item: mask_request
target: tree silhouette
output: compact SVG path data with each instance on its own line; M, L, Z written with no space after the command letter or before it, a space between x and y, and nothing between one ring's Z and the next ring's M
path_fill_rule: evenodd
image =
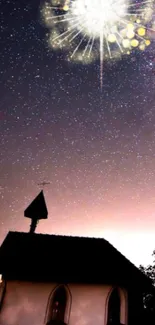
M144 315L144 324L152 325L155 324L155 250L154 250L152 255L153 257L153 264L146 267L140 265L139 268L145 275L151 279L154 290L146 292L144 292L143 297Z

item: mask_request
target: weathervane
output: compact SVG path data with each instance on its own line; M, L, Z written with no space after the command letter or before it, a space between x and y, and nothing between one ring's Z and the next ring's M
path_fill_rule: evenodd
M42 186L44 188L45 185L48 185L52 183L44 181L43 182L36 184Z
M30 233L34 233L38 223L40 219L47 219L48 215L48 211L46 205L46 204L45 200L44 195L42 190L38 195L26 209L24 212L24 216L31 219L30 232Z

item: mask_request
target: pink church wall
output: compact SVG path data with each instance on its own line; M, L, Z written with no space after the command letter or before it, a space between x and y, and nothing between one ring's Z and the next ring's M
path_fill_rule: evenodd
M46 283L48 284L38 283L16 282L8 282L5 296L1 312L0 313L0 325L27 325L31 324L36 325L44 325L46 321L45 315L49 296L56 286L56 284ZM112 288L110 286L102 285L80 285L70 284L68 287L72 297L71 306L71 310L67 309L66 321L69 319L68 325L92 325L96 324L101 325L106 325L106 321L107 313L106 313L109 294ZM127 299L122 290L120 290L121 302L121 323L127 324Z

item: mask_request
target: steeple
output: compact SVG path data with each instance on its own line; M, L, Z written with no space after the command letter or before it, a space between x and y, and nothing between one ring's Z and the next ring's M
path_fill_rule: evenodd
M46 206L45 197L44 199L43 189L38 195L31 203L26 209L24 212L24 216L31 219L30 231L28 232L33 233L34 233L37 226L38 221L41 219L47 219L48 217L48 211Z

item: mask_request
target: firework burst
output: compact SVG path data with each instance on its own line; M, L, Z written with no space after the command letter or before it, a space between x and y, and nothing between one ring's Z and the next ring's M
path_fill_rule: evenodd
M150 31L154 33L153 25L154 5L154 0L143 1L121 0L51 0L45 3L42 9L42 14L45 24L50 29L49 44L53 49L65 50L67 55L68 60L88 64L100 58L100 82L102 87L103 64L104 60L111 59L119 59L124 54L129 54L136 48L143 50L150 45Z

